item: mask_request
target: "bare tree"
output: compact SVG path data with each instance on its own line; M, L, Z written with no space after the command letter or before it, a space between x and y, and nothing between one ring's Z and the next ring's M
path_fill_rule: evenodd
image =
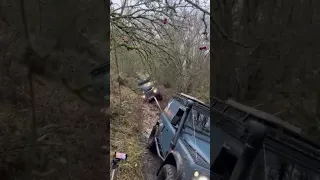
M319 78L319 71L320 63L316 61L318 52L315 47L315 43L319 37L316 31L319 27L316 23L316 18L315 13L320 4L313 1L252 1L248 0L242 1L235 0L233 1L219 1L215 5L213 15L215 22L219 27L214 27L217 32L222 29L224 33L229 38L224 38L221 33L214 34L211 46L213 52L213 76L212 83L215 95L223 99L229 96L240 101L253 105L258 104L264 104L258 108L274 113L283 118L304 127L305 131L317 134L318 123L315 109L317 109L316 97L319 87L313 83ZM304 119L308 119L308 123L305 123Z
M191 93L201 84L197 83L193 84L196 79L202 75L209 77L209 56L205 55L210 48L209 43L209 20L204 17L202 12L186 1L124 1L114 8L111 14L112 24L111 28L113 29L112 38L115 38L118 43L117 47L120 47L122 56L122 64L128 66L129 63L136 67L137 73L146 73L154 77L161 83L173 85L176 90ZM125 60L128 58L133 59L134 56L138 57L140 65L132 60ZM206 46L206 50L200 50L202 46ZM198 71L203 67L208 67L202 69L201 73ZM125 53L131 54L126 57ZM111 49L116 48L112 46Z

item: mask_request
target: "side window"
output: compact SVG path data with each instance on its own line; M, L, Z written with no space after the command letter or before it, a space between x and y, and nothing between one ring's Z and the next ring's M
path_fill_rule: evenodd
M173 102L173 99L171 99L168 103L164 110L164 112L167 112L168 111L170 107Z
M172 99L171 99L168 104L164 110L164 113L170 121L171 121L175 114L177 113L178 109L179 108L175 108L173 104L174 100Z
M173 118L171 122L171 124L175 126L178 125L184 113L184 111L180 108L179 107L178 111Z
M184 112L181 108L181 104L177 102L172 99L172 101L171 99L167 106L164 110L165 115L166 115L170 122L175 123L173 122L178 123L181 118L182 117Z
M190 112L187 119L186 124L186 126L192 129L195 129L195 131L201 134L203 134L209 136L210 136L210 112L206 113L205 113L197 108L193 107Z
M210 117L209 117L205 118L205 120L203 122L203 124L204 130L210 132Z

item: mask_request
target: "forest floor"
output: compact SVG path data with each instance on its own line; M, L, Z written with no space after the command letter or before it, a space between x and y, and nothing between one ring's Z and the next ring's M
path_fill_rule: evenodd
M52 70L48 70L52 76L33 75L33 83L34 98L32 98L27 66L22 63L22 59L25 47L23 38L16 36L17 33L12 27L0 35L0 149L0 180L13 180L38 179L45 180L50 179L73 180L95 180L108 179L109 169L108 157L109 151L109 118L103 115L100 110L103 106L93 106L84 101L66 87L61 81L59 77L61 71L61 76L76 79L81 82L84 77L90 78L87 72L91 62L88 55L79 53L73 49L67 49L63 52L57 51L52 51L52 56L50 60L55 61L60 69L58 72ZM35 119L32 115L32 99L34 100ZM36 127L31 126L33 119L36 123ZM83 69L83 71L78 70L78 66ZM32 132L36 132L34 137Z
M121 86L121 99L122 105L120 110L119 106L120 98L117 83L112 84L111 82L111 121L111 126L110 131L111 136L110 141L111 147L110 151L111 156L115 151L121 151L128 154L128 160L120 164L120 170L116 178L126 180L126 179L135 180L152 180L156 179L156 173L157 169L161 164L161 159L147 150L146 145L147 139L152 128L159 117L159 109L155 102L149 103L144 102L139 92L135 92L132 87L126 86ZM162 109L166 106L167 98L165 97L163 101L159 102Z
M30 176L34 179L72 179L83 180L87 179L96 180L108 178L108 165L106 162L109 149L108 145L109 138L107 135L109 128L107 121L108 117L102 116L99 107L93 107L80 99L66 88L61 83L47 80L38 76L34 82L36 119L37 125L37 144L36 149L31 151L29 144L31 113L30 97L28 93L28 81L22 70L21 73L17 74L22 82L17 88L17 93L22 93L14 96L16 103L6 100L1 102L0 123L1 136L0 137L0 179L4 180L15 179L25 179ZM34 168L30 170L31 162L34 162ZM35 153L36 157L31 158L31 153Z
M160 113L159 107L157 106L156 102L151 102L153 103L144 103L141 108L143 116L142 117L143 124L142 141L142 145L146 148L148 138L153 126L155 125L159 117ZM143 169L144 179L147 180L152 180L157 179L156 177L156 173L161 164L161 160L157 155L153 154L145 148L144 153L143 160ZM161 109L164 109L167 103L167 99L165 96L163 100L159 102Z

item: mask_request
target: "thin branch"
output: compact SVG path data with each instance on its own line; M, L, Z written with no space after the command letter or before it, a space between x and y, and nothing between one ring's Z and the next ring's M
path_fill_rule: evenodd
M34 161L36 157L36 136L37 131L36 122L35 101L34 93L33 80L33 72L31 71L31 67L29 64L28 71L28 75L30 92L31 100L31 104L32 118L30 124L30 136L29 138L32 149L31 147L30 152L30 158L29 162L30 164L29 168L30 174L31 172L31 171L34 167ZM22 21L27 42L27 46L26 50L25 57L24 56L26 62L29 62L30 54L31 50L31 45L29 36L28 23L27 21L25 8L26 8L24 0L20 0L20 8ZM32 176L28 177L31 178L31 177Z
M116 66L118 77L117 79L119 92L119 102L120 100L119 112L121 112L122 105L121 92L120 75L119 62L118 64L117 49L116 39L113 35L112 40L113 38L113 43L115 48L114 49L114 54ZM112 30L114 31L114 27Z
M252 46L244 44L234 40L227 35L217 23L217 22L212 19L212 21L219 33L223 38L232 43L239 46L246 48L250 48Z
M221 36L228 41L236 45L246 48L250 48L251 46L238 42L229 37L217 23L212 17L211 20ZM210 16L210 12L204 9L195 3L190 0L184 0L193 6L197 9L201 11L205 14Z
M127 3L127 0L125 0L122 7L120 14L121 16L123 14L125 7Z
M38 4L39 14L39 32L42 32L42 11L41 0L38 0Z
M185 0L185 1L193 6L197 9L210 16L210 12L204 9L195 3L190 0Z

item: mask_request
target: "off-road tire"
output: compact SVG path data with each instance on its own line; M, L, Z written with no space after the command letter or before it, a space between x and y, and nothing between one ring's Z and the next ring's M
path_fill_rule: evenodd
M176 167L170 164L165 164L161 169L157 178L157 180L174 180L176 179L177 171Z
M155 138L157 134L157 132L158 126L157 125L153 127L148 139L147 144L147 149L154 154L157 154L156 143Z

